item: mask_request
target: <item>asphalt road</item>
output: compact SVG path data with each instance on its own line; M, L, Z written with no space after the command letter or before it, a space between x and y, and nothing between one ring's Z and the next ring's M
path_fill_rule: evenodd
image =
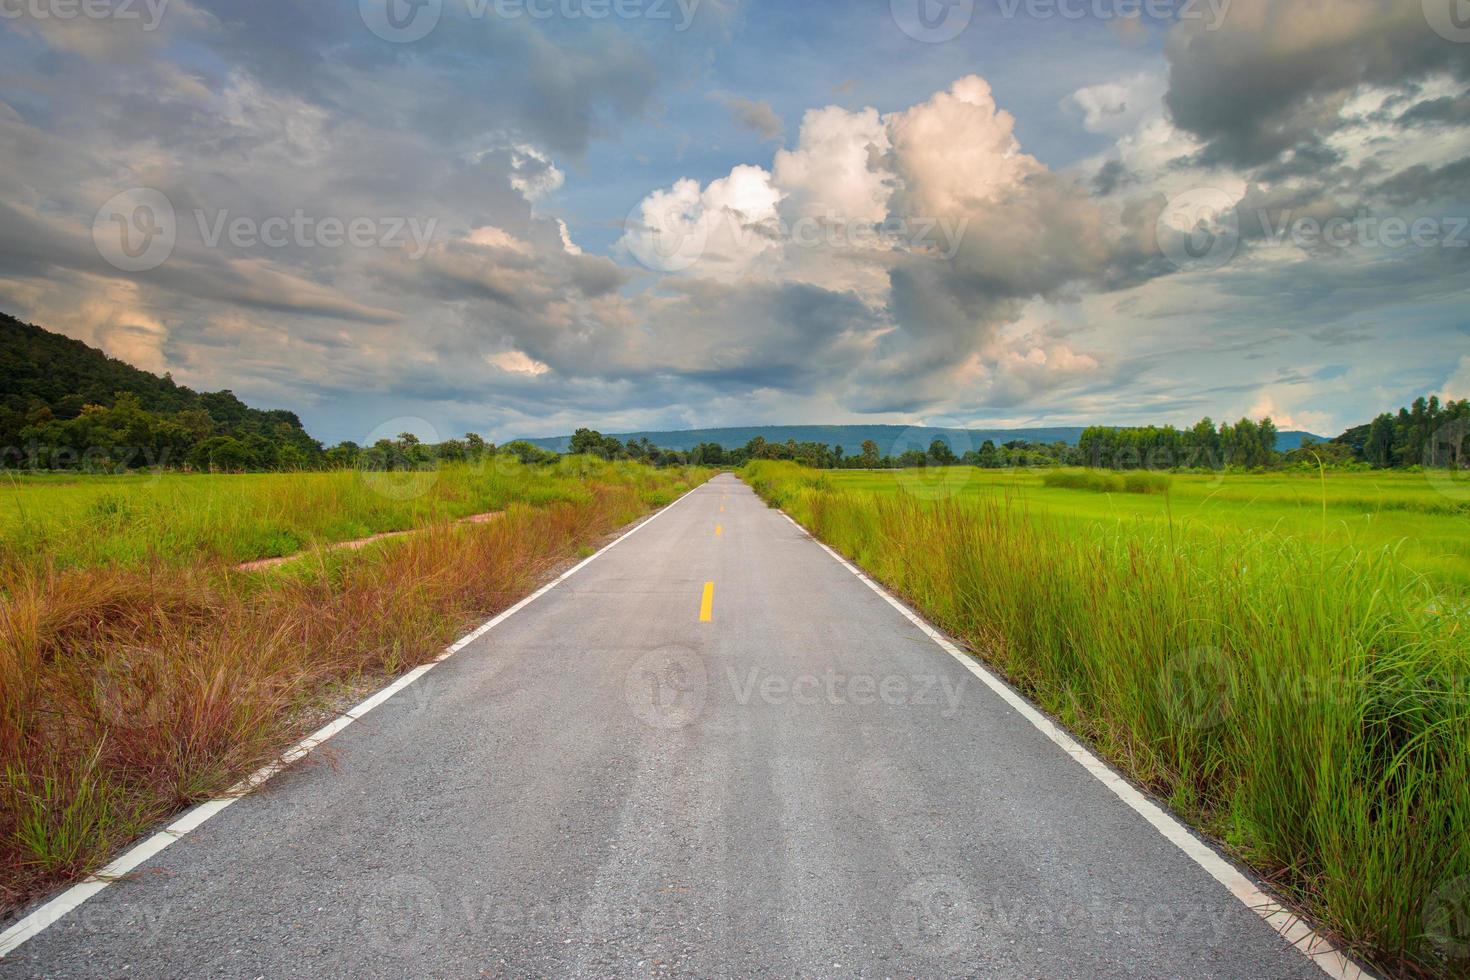
M1323 977L1316 967L954 659L745 486L726 475L706 485L350 728L303 764L226 810L0 962L0 977L694 976Z

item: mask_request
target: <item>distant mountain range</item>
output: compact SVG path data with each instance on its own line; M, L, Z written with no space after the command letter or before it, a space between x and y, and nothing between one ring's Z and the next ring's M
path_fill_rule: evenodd
M1063 442L1075 445L1085 428L1080 426L1000 429L963 429L885 425L770 425L665 431L646 431L626 433L606 433L625 441L646 439L663 449L687 450L702 443L717 443L726 448L740 447L759 435L769 442L813 442L842 447L847 455L859 454L862 442L870 439L877 443L882 455L896 455L912 448L926 449L935 438L944 439L957 454L979 448L987 439L999 445L1016 440L1044 443ZM1283 431L1278 434L1277 449L1282 452L1298 448L1304 440L1327 441L1325 437L1301 431ZM558 452L566 452L571 435L526 440L536 445Z

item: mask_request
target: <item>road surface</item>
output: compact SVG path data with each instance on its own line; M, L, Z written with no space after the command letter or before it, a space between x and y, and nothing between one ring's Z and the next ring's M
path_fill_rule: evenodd
M267 783L0 961L2 977L716 976L1323 977L1322 973L1229 892L889 604L732 476L723 476L699 489L332 740L306 764Z

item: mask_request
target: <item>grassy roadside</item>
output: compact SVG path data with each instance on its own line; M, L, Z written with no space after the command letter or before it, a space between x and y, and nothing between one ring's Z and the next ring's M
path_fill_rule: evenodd
M475 463L451 464L426 472L377 472L341 471L229 475L164 473L99 477L61 474L29 474L0 476L0 566L42 562L60 568L113 564L182 566L213 559L232 563L291 554L320 545L417 527L503 509L514 503L584 502L588 495L589 462L570 458L550 466L526 466L507 454L496 454ZM621 473L620 479L637 482L650 470L630 463L599 468Z
M32 555L0 562L0 911L63 881L94 871L123 846L177 810L221 792L316 726L344 692L427 661L468 628L533 590L553 567L591 551L607 534L709 477L705 470L670 471L573 459L549 468L514 473L515 487L499 499L505 517L483 525L428 524L421 533L259 574L232 571L239 550L204 551L188 562L174 555L83 564L84 545L58 537L65 562ZM119 538L137 541L145 532L121 526Z
M1470 690L1470 595L1407 566L1392 549L1366 549L1242 525L1185 528L1139 521L1079 522L1029 510L1021 499L957 495L927 501L893 483L878 489L845 488L840 479L787 464L756 463L744 475L758 493L913 603L942 628L964 641L1112 761L1167 800L1177 813L1216 837L1312 912L1357 953L1404 975L1464 976L1470 960Z

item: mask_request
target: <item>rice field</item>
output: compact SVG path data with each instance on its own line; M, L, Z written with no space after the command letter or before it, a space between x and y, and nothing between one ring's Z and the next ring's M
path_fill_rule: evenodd
M1354 951L1387 971L1409 976L1465 976L1470 969L1470 575L1470 516L1462 499L1417 473L1379 474L1173 476L1165 492L1121 492L1084 478L1046 486L1040 474L953 469L923 472L818 472L780 463L755 463L744 474L759 493L915 605L1189 821L1217 839Z
M1114 525L1171 525L1176 533L1231 533L1246 530L1356 551L1392 549L1408 567L1442 583L1470 590L1470 481L1453 481L1449 474L1402 471L1273 472L1254 474L1143 473L1117 474L1075 469L986 469L954 467L907 471L822 471L834 489L894 492L920 500L993 501L1036 516L1052 517L1075 528ZM1130 478L1167 483L1147 490L1100 486L1106 480L1125 481ZM1067 481L1092 483L1084 487L1064 486Z

